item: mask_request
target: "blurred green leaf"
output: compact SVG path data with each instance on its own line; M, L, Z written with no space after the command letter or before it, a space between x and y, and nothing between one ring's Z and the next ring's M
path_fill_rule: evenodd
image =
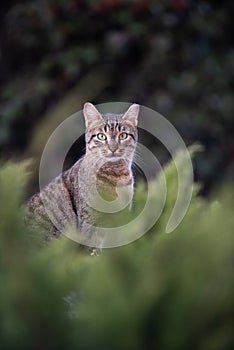
M82 253L76 244L65 237L54 241L42 248L35 244L22 221L23 212L21 206L23 189L27 176L25 172L28 166L27 162L23 164L6 163L2 165L0 172L0 196L1 200L0 213L1 218L0 233L0 349L32 349L36 348L53 349L142 349L151 348L187 350L188 348L199 350L231 349L234 344L232 316L234 305L233 257L234 249L233 226L234 228L233 209L232 183L223 187L209 201L200 199L195 192L188 212L179 227L170 235L165 234L165 224L177 195L175 189L176 168L170 163L165 170L168 189L166 207L158 222L148 234L133 243L120 248L105 250L97 257L91 257L86 251ZM136 204L139 209L145 201L145 189L141 184L136 192Z

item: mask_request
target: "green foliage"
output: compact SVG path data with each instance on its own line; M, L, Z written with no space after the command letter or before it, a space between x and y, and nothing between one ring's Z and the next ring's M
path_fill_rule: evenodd
M23 223L23 211L21 207L26 164L11 164L2 166L0 174L0 217L0 349L7 349L162 349L182 349L211 350L230 349L234 347L233 330L233 310L234 304L233 265L234 242L233 233L234 222L232 209L234 204L230 194L231 184L217 194L218 200L205 201L194 195L189 211L178 228L171 235L165 234L165 227L177 194L175 188L176 172L172 163L165 168L168 190L168 197L164 212L149 234L129 245L104 251L100 256L94 257L80 251L78 245L65 237L52 242L45 247L40 247L27 231ZM145 199L145 189L141 185L137 191L136 202L139 208Z

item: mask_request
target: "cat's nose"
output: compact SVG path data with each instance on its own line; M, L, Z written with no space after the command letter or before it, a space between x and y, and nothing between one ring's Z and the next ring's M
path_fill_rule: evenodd
M116 150L117 150L118 146L116 143L110 143L109 146L109 148L112 153L113 156Z

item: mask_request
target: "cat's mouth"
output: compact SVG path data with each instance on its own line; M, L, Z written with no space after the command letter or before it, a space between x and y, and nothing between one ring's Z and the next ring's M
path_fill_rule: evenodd
M119 153L115 152L106 152L104 155L105 157L109 159L110 158L116 158L114 159L118 158L121 158L121 155Z

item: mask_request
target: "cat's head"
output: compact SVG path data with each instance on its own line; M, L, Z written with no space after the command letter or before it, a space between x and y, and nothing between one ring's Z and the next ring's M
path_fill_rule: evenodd
M97 159L101 158L111 162L120 159L124 159L131 162L132 161L137 141L137 125L139 110L139 105L135 104L131 105L125 113L121 114L106 114L102 115L93 104L86 102L83 110L86 126L86 154L93 154Z

